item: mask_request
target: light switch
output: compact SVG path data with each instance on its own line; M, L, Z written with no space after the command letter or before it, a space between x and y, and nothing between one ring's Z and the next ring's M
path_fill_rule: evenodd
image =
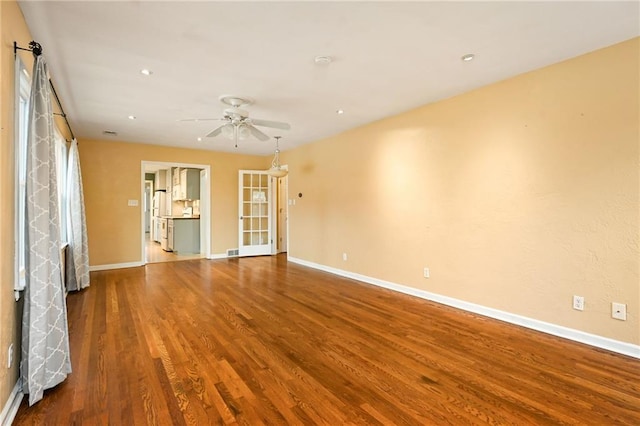
M138 206L138 200L134 199L130 199L129 201L128 199L128 206Z

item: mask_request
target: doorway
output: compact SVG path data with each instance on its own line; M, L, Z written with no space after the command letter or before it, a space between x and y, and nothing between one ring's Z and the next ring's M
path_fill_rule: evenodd
M150 230L146 233L146 215L142 212L141 256L144 264L162 262L206 258L210 258L210 203L211 183L209 177L211 173L209 165L199 164L142 161L141 169L143 177L151 173L155 175L153 191L149 201L150 217ZM143 179L143 195L147 193L146 183ZM175 225L175 233L163 232L163 228L174 230ZM183 186L180 182L181 176L185 181ZM194 188L195 180L199 191ZM167 240L171 235L171 242Z
M275 182L275 188L277 204L276 205L276 223L275 254L288 253L288 175L280 178L273 178Z
M273 227L272 200L272 180L266 171L256 170L239 170L239 205L238 210L240 214L239 231L239 256L255 256L272 254L273 239L272 232Z

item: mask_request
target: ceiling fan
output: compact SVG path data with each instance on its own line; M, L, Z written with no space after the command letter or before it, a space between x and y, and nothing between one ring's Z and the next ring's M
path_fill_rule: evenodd
M289 130L291 126L287 123L260 119L249 118L249 112L241 108L254 103L253 99L231 95L222 95L219 100L230 107L224 109L222 118L210 119L188 119L179 121L191 121L220 120L226 122L216 128L206 135L206 137L215 137L221 134L230 139L234 139L236 148L239 140L247 139L248 137L253 136L262 141L268 141L270 137L254 126L274 128L285 130Z

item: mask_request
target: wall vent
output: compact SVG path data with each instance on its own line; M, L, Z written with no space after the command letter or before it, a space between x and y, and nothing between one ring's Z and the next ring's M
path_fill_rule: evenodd
M228 249L227 252L227 257L235 257L239 256L239 249Z

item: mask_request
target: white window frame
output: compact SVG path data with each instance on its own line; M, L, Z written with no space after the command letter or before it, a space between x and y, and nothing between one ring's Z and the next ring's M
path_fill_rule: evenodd
M58 209L59 221L60 243L62 249L68 242L67 225L68 206L67 187L68 152L68 146L66 141L56 126L54 126L55 151L57 184L58 200L59 204Z
M26 145L28 129L28 120L31 83L31 78L22 60L16 54L15 69L15 94L14 127L15 173L15 245L15 297L17 301L20 296L19 290L23 290L25 286L25 247L26 243L25 234L26 227L24 222L26 206L25 198L26 188Z

